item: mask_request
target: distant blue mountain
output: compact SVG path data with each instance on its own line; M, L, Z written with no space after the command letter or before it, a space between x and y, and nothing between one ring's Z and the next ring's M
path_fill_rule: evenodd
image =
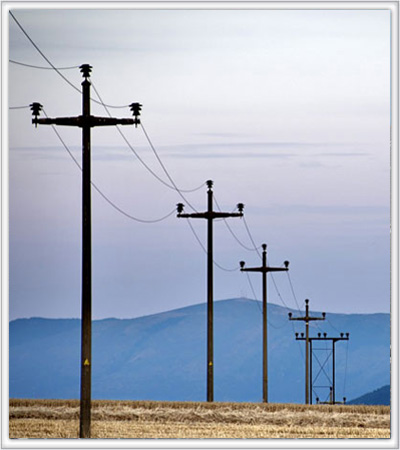
M92 321L92 396L96 399L132 399L202 401L206 396L206 304L200 304L163 313L132 319L109 319ZM11 398L80 398L80 319L15 319L9 325L9 393ZM214 393L216 401L247 401L256 402L262 400L262 318L260 302L246 299L221 300L214 303L214 368L215 384ZM390 314L328 314L326 322L311 322L310 335L325 331L330 336L338 336L340 332L350 332L350 340L336 343L336 399L355 398L381 385L390 384ZM288 312L299 313L270 303L268 309L269 401L304 403L304 342L295 340L294 331L304 332L304 322L288 322ZM317 395L323 401L327 400L332 379L331 350L329 343L321 343L313 353L314 400Z
M390 405L390 387L391 386L387 385L368 393L361 396L348 402L349 404L360 405L360 404L367 405Z

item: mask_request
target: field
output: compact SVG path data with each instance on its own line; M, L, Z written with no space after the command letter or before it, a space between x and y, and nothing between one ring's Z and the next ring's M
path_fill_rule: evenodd
M92 401L92 438L144 438L149 439L194 438L246 438L250 439L287 438L369 438L390 439L390 406L312 405L243 403L164 402L145 401ZM9 438L79 438L79 400L29 400L11 399L9 405Z

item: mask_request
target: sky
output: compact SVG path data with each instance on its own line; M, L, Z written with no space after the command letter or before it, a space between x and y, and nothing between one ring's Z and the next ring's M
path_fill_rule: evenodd
M288 259L291 273L268 274L268 302L297 309L309 298L311 310L344 313L390 312L390 10L275 10L35 9L13 8L12 13L42 53L78 91L53 69L9 16L8 97L9 218L9 318L34 317L80 317L81 291L81 171L70 155L81 162L81 129L68 127L32 126L29 104L39 101L50 118L81 115L80 64L91 64L92 98L111 106L126 106L133 102L142 103L142 126L92 128L92 182L119 210L92 189L93 318L131 318L206 302L206 255L199 242L206 246L206 220L191 220L197 239L185 219L178 219L174 213L157 223L141 223L125 215L146 220L160 219L174 211L177 203L185 203L185 212L206 211L206 180L214 180L215 207L231 213L239 202L245 203L245 219L231 218L214 224L214 300L242 297L261 299L261 275L246 275L238 270L241 259L249 266L260 266L260 257L253 245L268 244L268 265L279 266ZM92 114L100 116L131 117L129 107L107 109L92 100ZM200 189L178 194L158 161L158 156L175 184L182 190ZM16 62L43 68L27 67Z

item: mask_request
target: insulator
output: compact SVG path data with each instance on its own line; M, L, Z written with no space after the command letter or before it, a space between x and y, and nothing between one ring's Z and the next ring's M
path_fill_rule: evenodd
M36 117L40 115L40 111L42 110L42 105L40 103L36 102L35 102L30 105L31 112L32 110L32 115Z
M92 67L88 64L84 64L79 67L81 72L83 76L83 77L88 78L90 75Z
M138 115L139 117L141 113L142 105L140 103L136 102L129 105L133 115L137 119Z

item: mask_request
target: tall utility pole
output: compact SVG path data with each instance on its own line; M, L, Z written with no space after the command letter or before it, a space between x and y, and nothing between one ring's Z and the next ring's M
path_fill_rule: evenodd
M312 405L312 390L313 386L312 371L312 345L313 341L332 341L332 386L330 386L330 399L329 403L334 404L338 403L335 398L336 392L336 388L335 361L336 357L335 352L335 346L336 342L344 340L349 340L349 333L340 333L340 337L328 337L326 332L321 335L319 332L317 337L309 337L310 355L311 355L310 360L310 388L311 396L310 401ZM305 340L304 333L302 333L299 337L299 333L295 333L296 340ZM321 370L323 370L324 363L321 367ZM317 379L318 375L314 378Z
M240 261L241 272L261 272L262 274L263 319L263 332L262 337L263 359L263 402L268 403L268 370L267 347L267 273L270 272L284 271L288 271L289 261L284 261L285 268L269 267L267 265L267 244L262 244L263 251L262 256L262 266L258 267L244 268L245 264L245 261Z
M80 420L80 438L90 438L91 412L91 328L92 284L91 261L91 143L91 128L98 126L127 125L140 123L138 117L125 119L91 116L90 111L90 88L91 84L89 79L92 67L88 64L82 64L80 69L84 79L82 83L82 115L74 117L48 118L39 119L38 116L42 107L39 103L33 103L31 107L34 117L32 124L74 126L82 128L82 303L81 334L81 375ZM136 103L129 105L134 114L139 111Z
M305 337L306 345L306 350L305 373L305 403L310 405L310 399L309 390L310 386L309 377L309 325L309 321L325 320L326 313L324 312L322 313L322 317L313 317L309 315L309 301L307 298L305 301L305 317L292 317L292 312L288 312L289 320L301 321L305 321L306 333L306 339Z
M213 368L214 364L213 359L213 220L219 218L242 217L244 206L242 203L237 204L238 213L232 213L218 212L213 210L213 191L212 189L213 183L212 179L206 182L208 189L207 193L208 203L208 207L206 212L188 214L183 212L184 206L182 203L177 204L177 218L201 218L207 220L207 401L211 403L214 399L214 390L213 381L214 377Z

